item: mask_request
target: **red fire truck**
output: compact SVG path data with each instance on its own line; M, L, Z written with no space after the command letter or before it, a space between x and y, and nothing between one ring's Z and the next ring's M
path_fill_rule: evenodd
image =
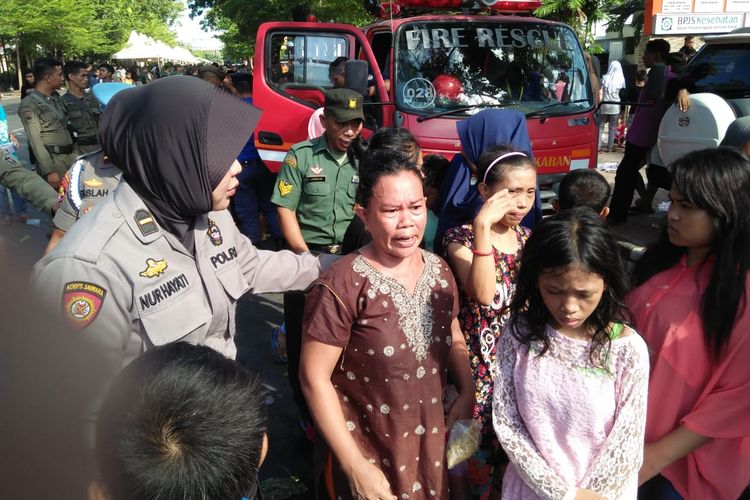
M379 127L405 127L417 138L425 154L438 153L450 158L461 149L454 123L486 108L507 108L525 112L542 185L554 183L571 169L596 168L597 142L594 100L582 49L572 29L564 24L527 16L541 2L483 0L482 9L465 8L466 0L400 0L381 6L382 19L362 29L349 25L312 22L273 22L262 24L257 34L254 68L254 104L264 110L254 138L262 157L272 170L277 170L289 146L307 138L308 122L313 112L323 104L325 90L333 86L328 77L328 65L338 57L367 62L369 96L365 104L365 136Z

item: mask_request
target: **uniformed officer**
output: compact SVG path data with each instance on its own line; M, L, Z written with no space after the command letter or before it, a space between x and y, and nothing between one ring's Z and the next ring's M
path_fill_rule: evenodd
M241 168L235 159L259 119L260 111L241 102L224 91L196 78L176 76L118 93L104 109L99 136L108 157L123 171L123 179L114 191L73 226L61 243L35 265L33 280L35 291L46 303L62 312L72 326L102 346L114 376L131 359L149 347L179 340L208 345L230 357L235 357L235 302L247 292L261 293L303 289L320 274L321 260L311 255L298 256L289 251L267 252L256 250L248 239L240 234L226 209L238 183L235 177Z
M50 252L65 234L82 215L86 214L114 190L120 182L121 172L112 162L107 159L101 148L93 152L79 157L65 175L60 185L58 199L60 203L53 219L54 228L46 249L45 254Z
M54 228L44 254L49 253L75 222L83 215L87 213L98 203L111 193L119 183L121 178L121 171L108 160L104 154L102 148L91 153L79 157L65 175L60 185L59 192L59 205L53 220ZM117 92L134 86L117 82L109 82L97 85L91 92L103 108Z
M14 157L8 150L0 147L0 182L7 187L16 190L21 197L33 205L38 209L48 214L53 213L56 209L58 202L57 195L52 187L34 172L28 168L24 166L22 162Z
M333 89L326 93L324 108L321 122L326 130L321 137L293 145L286 157L277 178L272 200L277 206L283 235L289 248L298 253L339 253L345 232L354 215L353 209L358 182L357 163L349 158L347 150L360 133L364 122L362 95L349 89ZM301 326L304 309L304 295L297 293L284 295L284 315L287 339L288 371L294 397L303 419L310 421L310 415L299 385L298 370L301 341Z
M63 69L64 76L67 82L68 91L61 98L61 103L70 122L77 133L75 148L76 155L82 155L99 149L97 134L98 123L101 112L99 103L89 90L88 69L87 64L80 61L68 61Z
M58 189L60 181L75 159L74 148L74 137L70 124L63 107L60 103L57 91L62 85L62 72L61 63L53 59L44 58L37 61L34 68L36 86L20 103L18 113L21 120L30 146L36 157L39 172L54 189Z

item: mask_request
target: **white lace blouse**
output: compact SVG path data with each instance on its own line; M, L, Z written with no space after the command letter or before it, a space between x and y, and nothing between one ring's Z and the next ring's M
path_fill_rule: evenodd
M635 499L637 495L637 474L642 462L649 367L647 348L642 338L630 329L612 341L610 352L602 368L594 367L589 360L589 342L567 338L547 326L551 346L544 355L539 356L540 345L532 344L530 348L521 345L508 330L502 337L498 349L498 375L494 382L493 419L495 432L511 461L503 481L503 499L514 500L543 499L573 499L577 488L591 489L611 500Z

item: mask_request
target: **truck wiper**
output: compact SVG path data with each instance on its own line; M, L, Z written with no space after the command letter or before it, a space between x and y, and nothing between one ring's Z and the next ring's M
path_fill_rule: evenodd
M516 101L514 101L504 104L491 104L487 103L468 106L456 108L449 110L443 111L430 115L424 116L420 116L417 118L417 122L422 122L436 118L449 115L467 111L472 110L478 108L499 108L511 106L518 106L520 103Z
M536 110L526 113L525 117L528 118L534 117L542 115L544 111L557 106L564 106L578 103L587 102L585 103L591 102L587 99L579 99L572 101L558 102L550 103Z

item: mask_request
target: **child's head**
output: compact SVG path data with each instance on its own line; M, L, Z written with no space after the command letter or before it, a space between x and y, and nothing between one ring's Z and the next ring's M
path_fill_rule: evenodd
M558 199L552 202L556 213L576 207L586 207L592 209L602 217L606 217L609 211L607 204L611 191L609 184L598 171L586 169L569 171L560 182Z
M543 343L542 353L548 348L549 342L545 329L547 323L560 332L592 339L591 361L597 363L596 354L609 345L610 322L627 320L628 316L623 301L627 286L615 240L605 222L588 208L574 208L543 220L535 229L524 247L514 296L511 305L513 333L525 344L537 339ZM518 326L522 322L528 325L528 333Z
M355 156L364 160L367 155L382 149L390 149L398 152L420 168L422 167L422 156L421 149L415 137L406 128L390 128L386 127L380 129L373 134L367 142L358 141L360 150Z
M446 158L438 154L424 156L424 162L422 168L422 172L424 176L425 195L427 199L427 205L428 209L435 211L435 206L439 193L440 187L442 183L445 173L449 167L450 163Z
M493 146L480 156L477 165L480 182L478 186L479 193L486 200L499 191L506 189L516 199L516 209L508 212L501 222L508 226L515 226L533 208L536 191L536 167L534 161L524 152L516 151L510 146Z
M157 498L201 498L207 500L253 498L257 487L257 472L265 451L265 429L264 408L258 379L238 363L205 346L196 346L180 342L151 349L127 366L115 381L101 408L97 428L97 453L105 487L91 487L93 499L134 500Z

